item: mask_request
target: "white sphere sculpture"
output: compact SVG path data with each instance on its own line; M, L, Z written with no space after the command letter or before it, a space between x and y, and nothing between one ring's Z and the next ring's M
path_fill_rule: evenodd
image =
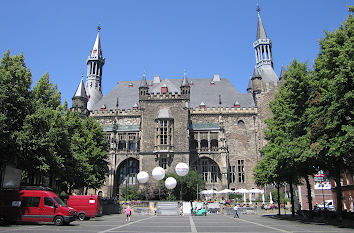
M184 176L188 174L189 170L189 166L185 163L181 163L183 162L179 163L178 163L175 168L175 170L177 174L177 175L182 176Z
M152 176L154 179L159 181L160 180L164 178L165 174L165 170L161 167L155 167L152 172Z
M147 172L143 171L139 172L137 175L137 179L139 182L140 183L145 183L149 180L149 176Z
M175 188L177 183L176 179L172 177L168 177L165 181L165 187L168 189L173 189Z

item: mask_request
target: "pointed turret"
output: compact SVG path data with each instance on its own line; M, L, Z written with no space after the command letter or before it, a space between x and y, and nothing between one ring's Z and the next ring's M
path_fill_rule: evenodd
M148 87L148 85L146 79L146 75L144 71L144 74L143 74L141 82L139 87Z
M70 108L74 111L77 111L84 116L85 115L87 115L87 100L86 91L84 85L83 79L82 78L75 93L73 97L72 98L72 108Z
M184 71L184 75L181 85L181 91L182 95L186 95L189 96L190 94L190 87L186 72L187 71Z
M145 72L144 72L139 88L139 97L140 99L143 98L148 95L148 92L149 88L146 80L146 76Z
M268 37L265 30L261 19L259 5L257 8L258 23L257 26L257 33L256 40L253 44L254 50L255 48L256 64L256 68L258 72L258 73L262 78L263 82L268 83L277 83L279 80L273 69L272 46L271 41Z
M268 39L268 38L265 31L260 15L260 10L259 8L257 9L258 13L258 17L257 32L256 40L263 39Z
M100 40L100 31L101 27L99 25L97 29L98 30L95 42L92 50L89 55L87 59L87 71L86 88L86 92L88 99L88 101L87 106L88 110L93 110L93 106L102 98L102 69L105 62L105 59L103 58Z

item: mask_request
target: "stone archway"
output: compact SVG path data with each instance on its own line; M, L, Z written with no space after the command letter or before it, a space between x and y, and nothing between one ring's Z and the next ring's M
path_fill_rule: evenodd
M191 167L200 173L205 181L207 186L214 186L214 188L221 185L222 179L222 177L219 165L212 159L208 157L201 157L194 162Z
M120 193L120 189L137 185L137 175L139 172L139 162L137 159L133 158L128 158L124 160L118 165L118 166L116 170L114 186L116 187L115 194L119 194Z

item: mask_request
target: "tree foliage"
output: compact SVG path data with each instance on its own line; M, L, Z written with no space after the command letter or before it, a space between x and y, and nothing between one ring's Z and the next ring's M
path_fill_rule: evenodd
M188 201L197 199L197 188L199 190L198 191L203 190L205 186L205 182L202 177L202 175L192 168L188 173L187 175L182 177L177 175L176 173L172 173L166 174L165 178L159 182L159 186L162 194L162 198L164 198L167 200L174 200L178 199L178 201L181 197L181 191L182 193L182 200ZM177 183L176 187L172 190L168 190L165 186L165 181L168 177L172 177L176 179Z
M71 192L73 188L89 188L96 189L102 186L108 173L107 148L107 143L104 139L102 127L92 118L81 119L77 113L70 112L67 108L67 103L61 105L61 95L56 85L51 82L47 73L40 78L31 91L31 73L25 65L23 55L11 57L8 50L2 58L0 66L0 83L3 87L0 91L0 147L1 155L0 160L1 164L10 162L15 164L28 175L37 175L49 178L50 186L61 184L65 192Z
M10 52L8 50L4 55L0 62L0 141L0 164L11 163L16 164L18 159L21 155L18 150L16 144L16 133L22 130L23 122L29 112L29 108L31 101L30 87L32 82L30 70L26 67L23 54L16 56L10 56Z
M315 60L314 71L311 81L311 85L312 91L310 99L310 105L308 109L309 134L311 145L311 152L317 157L318 164L321 169L329 172L330 177L335 179L337 186L336 190L337 194L337 211L340 218L342 208L340 176L343 171L353 171L354 157L354 123L353 119L354 93L353 79L354 69L354 20L351 13L347 20L335 32L326 32L326 36L320 42L320 53ZM350 7L351 12L354 7Z

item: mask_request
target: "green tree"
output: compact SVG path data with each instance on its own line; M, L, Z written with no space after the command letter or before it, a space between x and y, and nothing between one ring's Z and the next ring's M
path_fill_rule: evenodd
M26 66L24 60L25 59L22 53L18 56L10 56L10 52L8 50L4 55L0 62L0 141L0 164L12 163L16 165L21 155L17 148L16 139L16 133L22 130L23 122L29 111L29 106L31 102L31 98L30 87L32 82L31 77L32 76L30 71Z
M84 159L86 168L87 168L85 172L84 177L82 177L84 186L86 189L85 193L87 193L88 188L96 189L101 187L105 183L105 178L108 174L108 143L104 138L104 134L102 126L94 119L91 117L86 117L82 122L82 130L83 146L76 145L80 150L76 152L81 154Z
M182 177L177 175L176 173L172 173L166 174L165 178L159 182L159 186L162 194L164 195L167 200L170 200L174 198L179 199L182 197L182 199L186 201L195 200L197 199L197 188L199 190L198 191L203 190L205 186L205 182L202 177L202 175L192 168L188 173L187 175ZM168 190L165 186L165 180L169 177L173 177L176 179L177 183L176 187L172 190Z
M255 169L256 182L263 183L276 182L278 185L283 182L289 183L290 187L292 210L292 215L295 215L293 185L299 182L299 178L308 175L310 171L309 167L302 165L304 158L309 158L302 155L307 152L308 144L306 126L307 122L305 112L306 112L309 94L309 84L308 86L309 74L307 65L294 60L290 65L283 76L282 82L276 94L274 99L270 104L270 108L272 112L272 118L266 120L268 128L265 130L266 138L269 142L266 146L262 148L261 152L268 159L261 163L261 168L266 170L265 175L260 174L263 172L259 168ZM276 172L277 176L271 175L272 172ZM270 167L266 169L265 165ZM298 159L302 156L302 160Z
M354 158L353 147L354 149L353 109L354 103L353 99L354 49L354 26L352 14L351 13L347 19L335 32L326 32L326 36L320 42L320 52L318 56L315 60L314 71L311 82L312 86L312 93L310 101L310 106L308 110L308 118L310 125L309 133L311 141L311 151L317 156L320 163L320 168L329 172L330 177L334 178L337 186L336 190L337 194L337 213L340 220L342 213L342 190L340 182L341 174L346 170L353 170ZM353 12L353 7L351 6L349 11Z
M18 133L18 139L17 141L23 157L21 161L22 168L30 174L39 174L43 176L49 176L50 180L50 186L52 186L52 182L60 176L64 164L63 163L69 152L68 132L66 129L66 123L63 117L63 109L60 104L61 98L60 92L58 92L56 85L49 81L49 76L47 73L42 76L32 90L33 98L31 106L31 113L26 116L22 131ZM27 162L31 160L31 164Z

